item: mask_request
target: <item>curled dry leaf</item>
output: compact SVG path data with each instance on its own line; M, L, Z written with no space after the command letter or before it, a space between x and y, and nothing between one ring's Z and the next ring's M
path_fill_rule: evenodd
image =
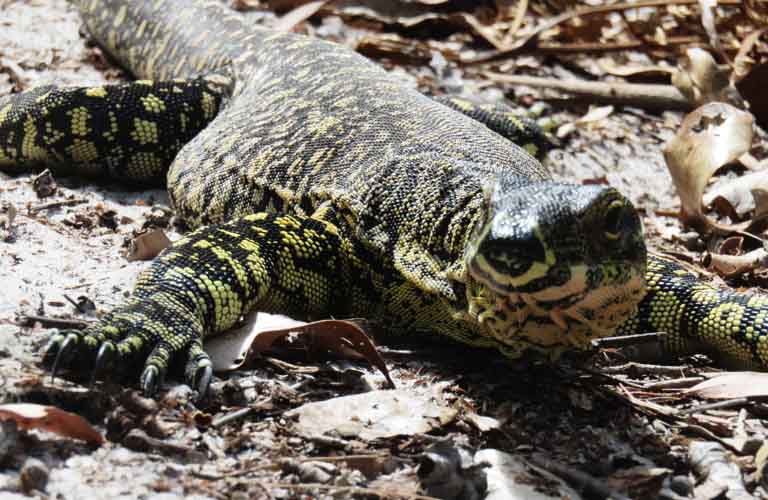
M753 116L726 103L709 103L697 109L686 116L676 136L668 142L664 149L664 156L681 200L682 214L684 222L705 230L715 227L715 223L705 216L702 209L702 195L709 180L717 169L735 160L750 149L753 135Z
M362 357L384 375L390 386L394 386L385 362L366 333L355 322L342 320L325 320L308 323L295 320L285 316L258 312L250 315L245 326L220 336L215 337L206 342L206 349L212 360L215 371L229 371L236 370L262 353L270 349L279 341L305 340L308 349L315 352L330 351L345 357Z
M724 277L731 277L736 276L759 269L768 267L768 253L764 248L760 248L742 255L709 254L706 260L709 260L709 267L713 268L719 274Z
M104 437L81 416L50 406L25 403L21 404L10 404L0 405L0 420L14 420L21 429L37 429L52 432L65 437L73 438L100 445L104 442Z
M160 252L171 244L170 240L163 231L159 229L155 229L141 234L131 240L127 256L126 257L128 261L143 260L150 260L157 256Z
M754 219L768 214L768 169L763 171L753 172L742 176L717 188L712 190L703 197L703 204L707 206L724 202L730 205L730 209L740 220L751 212Z

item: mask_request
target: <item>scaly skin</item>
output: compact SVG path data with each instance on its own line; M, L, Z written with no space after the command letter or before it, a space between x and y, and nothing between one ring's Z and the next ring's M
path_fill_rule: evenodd
M628 200L611 188L556 183L529 152L542 153L541 134L533 127L501 111L450 98L442 104L422 95L361 56L333 43L249 26L216 2L82 0L76 1L93 36L143 82L107 88L33 91L0 102L0 167L13 171L37 162L146 184L164 176L176 212L198 230L166 250L140 278L132 299L83 332L63 332L53 338L45 357L55 366L93 359L99 375L128 360L143 361L142 387L152 394L174 357L186 361L187 379L204 392L212 374L201 338L224 330L253 308L302 317L363 316L380 322L387 331L404 334L427 331L480 347L492 347L513 358L532 350L555 356L566 349L588 347L592 338L621 331L665 328L670 349L682 348L689 336L744 364L766 364L766 301L711 289L672 263L652 256L648 262L638 217Z

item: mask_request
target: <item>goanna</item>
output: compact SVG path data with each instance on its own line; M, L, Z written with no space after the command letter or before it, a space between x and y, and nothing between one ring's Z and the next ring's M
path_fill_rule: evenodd
M211 363L202 346L204 336L227 330L251 309L284 313L302 319L360 316L376 320L388 331L402 334L433 333L515 357L532 350L555 356L565 349L586 348L593 338L621 331L666 331L666 348L677 353L695 343L742 365L764 366L768 360L768 299L716 290L667 260L647 256L638 216L629 201L613 188L555 183L531 153L541 152L541 136L531 125L493 109L480 108L456 99L441 103L427 97L349 49L328 42L252 26L217 2L170 0L80 0L76 2L92 36L140 80L128 84L74 89L45 87L5 98L0 104L0 167L9 172L44 164L68 172L102 175L139 183L166 182L174 208L195 230L167 249L139 279L131 298L85 331L62 331L53 337L45 356L54 366L92 363L97 374L121 366L143 366L141 385L147 393L155 392L172 359L186 362L186 380L205 393L211 377Z

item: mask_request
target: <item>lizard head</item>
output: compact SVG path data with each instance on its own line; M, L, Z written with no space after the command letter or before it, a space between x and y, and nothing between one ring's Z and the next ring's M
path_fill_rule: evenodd
M646 251L639 217L631 203L615 189L602 186L580 186L547 181L533 182L513 179L499 181L490 191L488 198L488 214L471 240L465 257L470 278L468 287L469 313L487 333L506 345L544 350L555 355L567 348L586 348L591 338L609 335L633 312L644 294L645 282Z

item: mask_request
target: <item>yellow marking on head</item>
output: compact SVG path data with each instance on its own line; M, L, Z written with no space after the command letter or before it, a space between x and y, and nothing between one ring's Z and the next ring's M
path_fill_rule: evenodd
M150 80L136 80L132 83L139 85L145 85L149 86L154 85L154 81Z
M37 103L41 103L45 101L49 96L52 93L49 91L42 94L35 99L35 100Z
M102 98L106 96L107 92L105 88L103 87L91 87L91 88L86 89L85 94L90 97L97 97Z
M540 229L537 227L533 229L534 236L540 241L545 251L545 257L544 262L538 261L534 261L530 268L523 274L519 276L511 276L499 271L492 266L482 254L478 254L474 257L476 262L483 271L489 274L491 282L487 284L492 287L495 284L503 288L506 285L511 285L517 287L530 283L532 281L546 276L551 267L556 263L556 256L554 252L547 244L541 233Z
M196 248L211 248L214 244L206 240L200 240L196 242L195 242L192 246Z

